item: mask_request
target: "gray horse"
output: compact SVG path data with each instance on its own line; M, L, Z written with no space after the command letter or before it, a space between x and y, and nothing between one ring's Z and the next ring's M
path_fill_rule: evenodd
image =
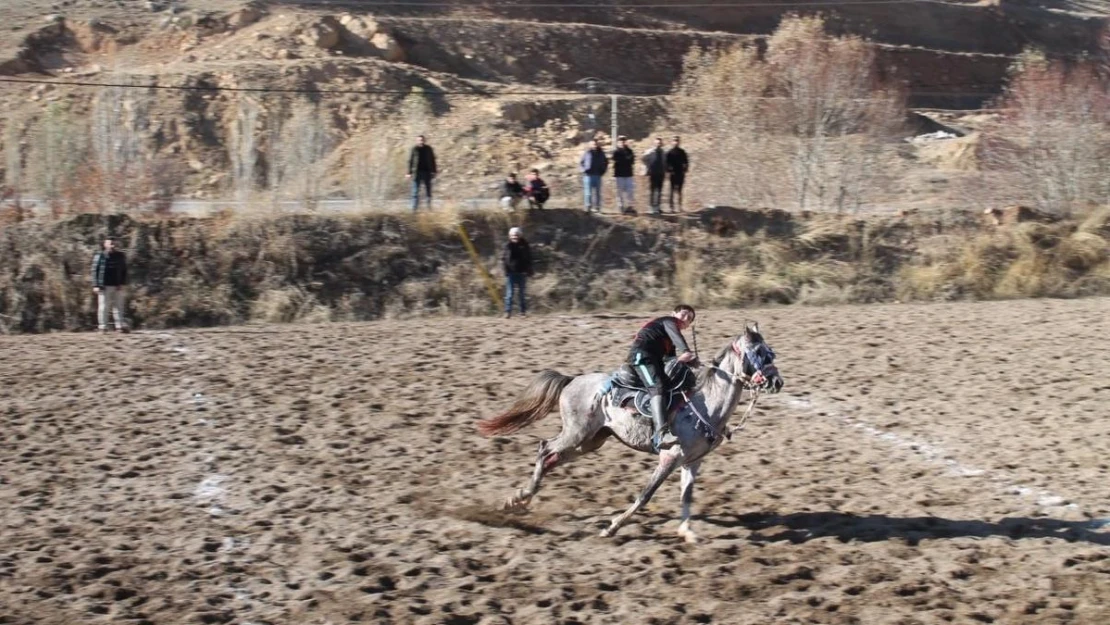
M651 499L656 490L676 468L682 467L681 489L682 519L678 532L689 542L696 542L697 536L690 527L690 511L695 480L702 461L725 437L728 422L740 400L743 390L778 392L785 384L773 362L774 354L754 323L726 344L713 361L699 372L697 389L675 415L658 464L646 487L630 508L615 518L601 534L606 537L613 536L627 520ZM539 489L544 475L555 467L599 449L610 435L636 451L651 453L652 426L650 420L638 416L633 409L613 405L606 392L610 374L594 373L571 377L548 369L538 375L515 403L505 412L480 422L478 431L487 436L514 432L544 417L559 406L563 428L555 438L541 442L530 484L508 499L506 510L526 506Z

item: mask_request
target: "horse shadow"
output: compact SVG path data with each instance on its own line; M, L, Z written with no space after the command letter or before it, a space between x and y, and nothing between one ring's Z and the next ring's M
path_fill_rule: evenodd
M1110 533L1097 531L1108 526L1106 519L1095 521L1069 521L1047 518L1011 517L996 522L952 519L937 517L896 517L884 515L859 515L839 512L826 511L822 512L801 512L782 515L763 512L704 516L699 520L707 524L727 528L745 528L753 533L747 540L757 543L789 542L797 544L820 538L832 537L844 542L856 541L875 542L899 538L914 546L923 540L966 537L983 538L995 536L1017 539L1057 538L1071 542L1086 542L1103 546L1110 545Z

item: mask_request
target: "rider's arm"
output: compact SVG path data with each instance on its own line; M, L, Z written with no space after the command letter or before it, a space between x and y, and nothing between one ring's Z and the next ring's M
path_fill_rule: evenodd
M671 341L675 348L675 352L681 362L688 362L694 358L694 354L691 352L674 319L667 319L664 323L664 327Z

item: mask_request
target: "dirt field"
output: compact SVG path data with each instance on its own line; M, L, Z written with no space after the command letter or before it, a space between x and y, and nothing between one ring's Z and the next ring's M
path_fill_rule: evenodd
M640 490L654 462L614 444L551 475L529 514L510 516L494 511L501 500L526 481L537 441L558 428L556 416L513 438L482 439L474 421L508 404L534 372L549 365L568 373L614 366L640 316L556 316L507 321L474 318L309 326L271 326L119 336L65 334L0 338L0 522L0 623L206 623L271 624L380 623L858 623L862 624L1013 623L1110 623L1110 464L1110 299L942 305L772 309L756 312L788 383L784 394L764 399L744 435L722 446L704 465L695 504L702 543L688 546L677 537L678 477L614 540L596 534ZM704 311L699 343L704 356L743 326L743 311Z

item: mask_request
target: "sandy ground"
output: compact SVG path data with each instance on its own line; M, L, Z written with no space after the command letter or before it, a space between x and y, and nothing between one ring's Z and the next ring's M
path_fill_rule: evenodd
M122 336L68 335L0 337L0 623L290 623L855 623L866 624L1001 623L1110 623L1110 435L1110 299L976 304L773 309L756 312L788 383L784 394L763 400L749 428L706 461L695 500L702 543L688 546L677 537L678 476L613 540L596 534L641 489L654 461L614 444L552 474L530 513L500 514L497 504L527 480L537 440L558 430L557 416L511 438L482 439L474 422L507 405L535 371L550 365L569 373L614 366L642 316L551 316L524 320L444 319L310 326L267 326ZM743 325L743 311L704 311L699 339L702 352L712 352Z

